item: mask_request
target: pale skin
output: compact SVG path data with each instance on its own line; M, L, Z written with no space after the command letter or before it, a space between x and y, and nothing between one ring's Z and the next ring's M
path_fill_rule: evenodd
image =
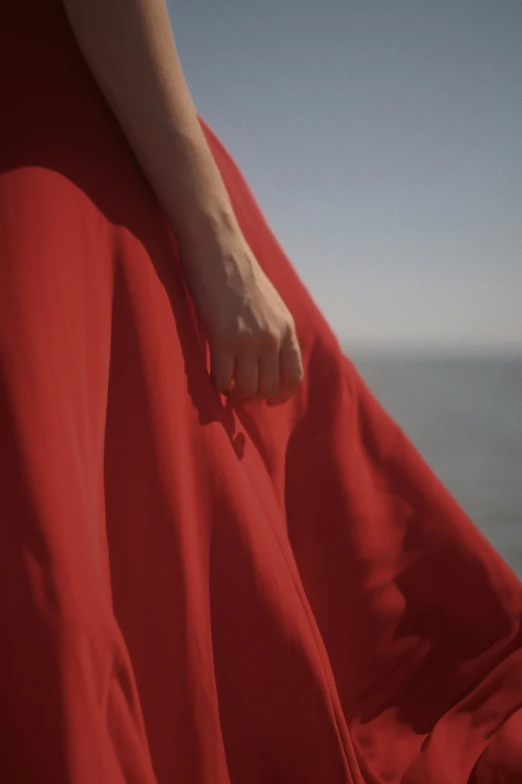
M62 0L76 38L85 59L117 119L176 234L183 270L197 309L206 329L210 349L212 381L218 391L242 400L263 398L272 403L285 402L295 393L303 377L302 359L292 315L256 260L238 224L225 187L206 141L181 69L164 0Z

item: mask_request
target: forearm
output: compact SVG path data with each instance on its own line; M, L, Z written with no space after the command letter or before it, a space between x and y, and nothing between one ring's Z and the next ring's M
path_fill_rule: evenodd
M236 231L237 225L224 184L208 147L180 67L164 0L63 0L72 28L86 61L120 124L181 243L191 245L206 241L208 233Z

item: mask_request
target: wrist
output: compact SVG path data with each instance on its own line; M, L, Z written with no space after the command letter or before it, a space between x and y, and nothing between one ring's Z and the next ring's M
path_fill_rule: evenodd
M189 216L185 216L180 220L173 222L173 226L181 253L189 258L206 256L213 258L229 255L232 250L244 244L245 241L232 207L213 207L209 209L201 208L195 211Z

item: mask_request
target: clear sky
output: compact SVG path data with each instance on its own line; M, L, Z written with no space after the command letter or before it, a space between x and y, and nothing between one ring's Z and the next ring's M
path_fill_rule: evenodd
M522 0L167 0L184 71L197 107L238 161L277 236L340 338L347 344L508 347L522 351Z

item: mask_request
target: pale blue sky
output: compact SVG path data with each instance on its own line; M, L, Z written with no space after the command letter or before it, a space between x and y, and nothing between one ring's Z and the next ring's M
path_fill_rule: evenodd
M340 338L347 344L437 345L522 348L522 0L169 0L169 9L184 71L198 109L238 161L278 238Z

